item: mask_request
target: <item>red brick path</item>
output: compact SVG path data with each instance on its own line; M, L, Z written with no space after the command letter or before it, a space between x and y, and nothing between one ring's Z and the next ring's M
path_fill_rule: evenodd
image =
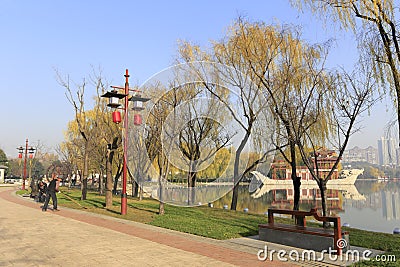
M61 211L52 214L68 218L113 230L119 232L165 245L185 251L191 252L224 262L239 266L298 266L287 262L269 261L262 262L257 259L257 255L239 251L216 245L189 239L191 235L181 236L156 231L156 226L153 231L148 227L144 228L121 222L121 220L117 220L111 217L106 219L93 214L66 209L62 209ZM37 203L14 195L12 194L13 190L9 190L0 192L0 197L8 201L28 207L38 209Z

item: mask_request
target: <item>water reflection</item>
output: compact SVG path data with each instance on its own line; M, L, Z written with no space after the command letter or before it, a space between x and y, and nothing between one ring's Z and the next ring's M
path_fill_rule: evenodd
M233 183L229 182L218 183L211 183L207 185L199 185L193 188L185 186L171 184L160 187L156 185L151 188L148 186L144 188L148 192L152 192L151 194L153 198L159 199L169 204L180 206L195 206L200 205L211 202L217 199L226 194L233 188Z
M400 226L400 181L382 182L367 180L359 180L353 185L344 185L329 186L327 192L328 199L327 200L328 214L333 216L337 215L342 217L342 223L347 222L353 227L368 230L392 233L393 229ZM249 184L242 184L239 189L239 198L237 210L242 210L247 207L250 212L261 214L265 213L269 207L291 209L293 205L293 190L291 186L265 185L260 187L253 192L249 192ZM301 186L300 210L308 210L313 207L321 208L321 199L318 187L310 185L305 186ZM232 194L231 192L215 202L213 206L221 208L225 205L230 206Z
M394 219L399 220L400 218L400 205L399 192L382 191L382 205L383 215L386 220L389 220Z

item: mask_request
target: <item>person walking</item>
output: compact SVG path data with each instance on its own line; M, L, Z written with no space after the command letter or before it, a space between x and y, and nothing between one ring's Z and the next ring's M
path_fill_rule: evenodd
M47 211L47 208L50 200L50 196L52 199L53 207L53 211L59 211L58 207L57 206L57 199L56 192L58 192L58 189L60 180L56 174L52 174L52 179L47 187L46 198L44 205L42 208L42 211Z

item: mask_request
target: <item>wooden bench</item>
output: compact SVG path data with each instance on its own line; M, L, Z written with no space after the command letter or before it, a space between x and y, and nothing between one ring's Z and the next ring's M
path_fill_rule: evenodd
M349 248L349 233L341 230L340 217L327 217L319 216L316 209L312 209L309 211L300 211L276 209L268 209L268 224L259 224L259 236L260 240L296 247L318 251L327 250L325 251L335 250L339 256ZM334 225L333 229L329 229L306 226L306 216L313 216L317 221L333 223ZM282 214L291 215L295 218L296 224L292 225L282 224L278 224L274 222L274 214ZM343 244L347 244L344 247Z

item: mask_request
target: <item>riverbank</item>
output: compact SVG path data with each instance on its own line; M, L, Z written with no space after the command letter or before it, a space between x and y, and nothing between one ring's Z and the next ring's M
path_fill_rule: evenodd
M267 222L267 217L263 215L206 207L208 206L194 207L177 207L169 205L165 205L165 214L162 216L158 215L158 202L151 199L140 200L128 198L128 214L123 216L119 215L120 207L120 196L114 196L113 201L113 206L110 210L104 208L105 197L99 195L95 192L88 192L86 201L80 201L80 191L76 189L61 188L64 194L58 194L59 204L62 207L67 207L124 219L151 225L206 237L221 240L257 235L258 233L258 224ZM386 254L395 255L398 260L400 258L400 235L382 233L360 230L352 228L344 228L350 232L350 245L385 251ZM377 262L364 262L363 265L368 266L377 266ZM278 218L277 220L283 223L288 223L291 219L283 218ZM400 266L400 260L397 265L393 263L384 266L396 266ZM18 191L18 194L26 194L28 191Z

